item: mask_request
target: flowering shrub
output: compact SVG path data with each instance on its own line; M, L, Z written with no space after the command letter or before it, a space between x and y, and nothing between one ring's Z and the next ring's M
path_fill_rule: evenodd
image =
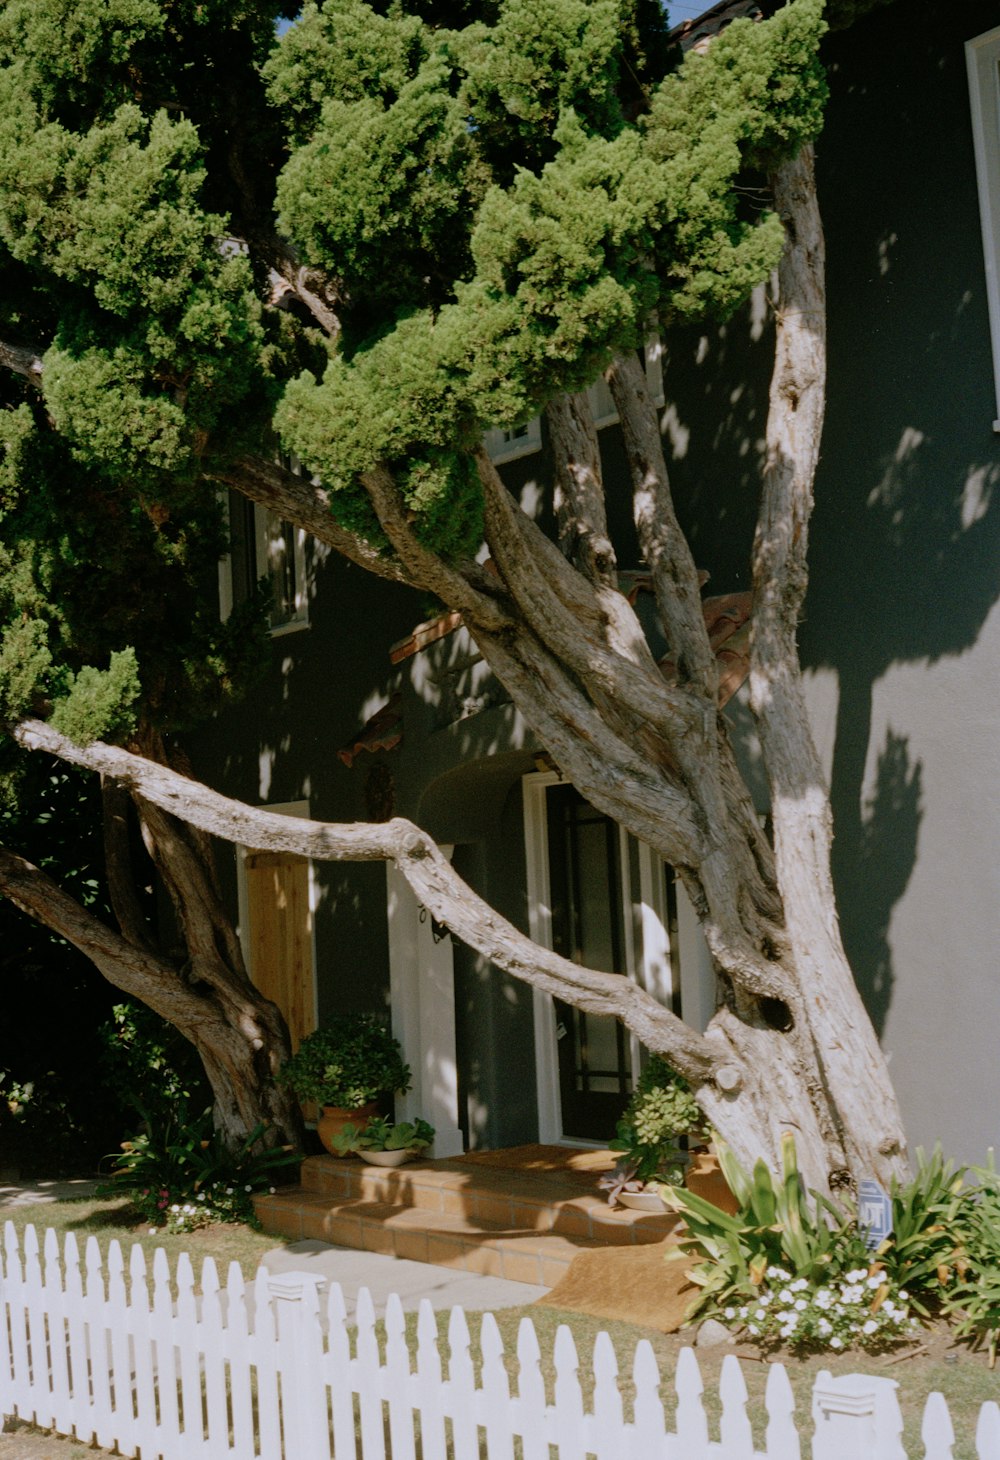
M747 1335L763 1345L779 1343L793 1349L822 1348L838 1350L855 1345L872 1351L912 1335L918 1320L909 1312L907 1291L898 1289L878 1265L853 1268L838 1278L815 1283L773 1264L765 1270L765 1281L752 1300L737 1306L726 1306L721 1315L730 1324L743 1323Z
M261 1124L236 1151L227 1151L212 1127L211 1110L190 1121L182 1110L179 1117L152 1131L143 1132L122 1143L122 1152L110 1181L98 1190L103 1195L127 1194L145 1222L178 1233L216 1222L238 1222L257 1227L251 1196L271 1187L274 1169L301 1160L300 1154L287 1146L266 1147L261 1143L266 1129Z

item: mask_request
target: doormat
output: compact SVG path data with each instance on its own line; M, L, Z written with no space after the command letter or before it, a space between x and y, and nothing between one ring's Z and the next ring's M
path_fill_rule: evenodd
M677 1250L673 1242L604 1248L582 1252L574 1258L565 1277L535 1304L583 1313L598 1318L630 1322L669 1333L678 1331L697 1290L687 1276L688 1263L678 1259L668 1260L668 1252Z

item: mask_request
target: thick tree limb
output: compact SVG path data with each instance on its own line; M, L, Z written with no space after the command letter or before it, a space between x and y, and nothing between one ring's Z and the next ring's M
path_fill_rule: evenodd
M19 346L0 340L0 367L12 371L25 377L35 386L40 386L43 367L41 351L29 346Z
M179 986L174 966L152 952L129 943L62 890L46 873L18 855L0 847L0 891L22 911L42 923L81 951L115 987L141 1000L186 1034L192 1025L190 1000Z
M636 985L616 975L582 967L532 942L473 892L456 873L430 837L401 817L381 824L342 825L292 818L234 801L145 758L99 742L81 748L42 722L26 721L10 728L13 738L25 749L42 750L82 767L116 778L152 805L218 838L257 849L289 852L319 860L393 860L423 905L467 944L503 970L541 990L590 1012L619 1017L648 1047L666 1054L680 1072L698 1085L709 1079L720 1061L720 1051Z
M154 950L147 920L140 906L137 894L138 882L133 864L129 820L132 801L122 784L109 778L102 778L103 835L106 873L111 906L123 937L129 944L152 954Z
M658 670L635 614L616 587L596 589L568 563L559 550L516 504L484 451L476 454L486 502L487 540L505 581L526 620L555 656L607 702L628 710L638 726L654 727L665 735L684 735L701 724L701 710L686 695L669 687Z
M583 393L558 396L545 407L555 466L554 503L559 533L559 550L593 583L617 589L617 559L608 531L599 444L588 397Z
M762 497L753 555L754 589L750 690L771 788L777 871L791 950L803 992L810 996L810 1028L828 1075L831 1094L829 1106L851 1170L858 1170L864 1157L858 1143L875 1129L877 1151L899 1170L905 1170L905 1139L898 1107L876 1039L847 962L837 923L830 862L832 826L828 792L809 723L797 650L797 623L806 588L808 530L825 404L825 297L823 232L815 190L813 148L807 146L777 169L771 178L775 203L786 228L786 245L777 273L775 364L771 384Z
M674 510L662 445L643 369L633 351L617 358L605 373L619 416L633 481L633 511L640 544L649 567L664 631L682 683L688 681L715 706L717 696L718 668L708 637L702 612L698 571Z
M408 582L407 576L399 564L381 553L356 534L341 526L334 517L329 493L306 476L295 473L266 458L245 456L228 462L208 463L205 472L213 480L227 486L279 516L295 523L321 542L333 548L358 565L382 577L398 582Z
M405 503L393 478L385 466L377 466L364 474L362 480L378 518L411 583L435 594L453 610L461 612L469 624L476 623L493 633L509 626L508 616L495 597L483 592L473 573L461 572L419 541L410 524Z

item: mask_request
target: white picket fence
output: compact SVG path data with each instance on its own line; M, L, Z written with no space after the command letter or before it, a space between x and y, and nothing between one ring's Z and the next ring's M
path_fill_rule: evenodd
M235 1263L222 1290L211 1258L204 1261L199 1292L188 1256L180 1256L173 1281L162 1249L154 1257L151 1297L142 1248L132 1247L127 1276L119 1244L111 1242L105 1267L96 1239L89 1238L82 1271L75 1237L67 1235L63 1253L49 1228L41 1255L34 1228L26 1228L22 1252L12 1223L7 1223L0 1261L0 1419L9 1414L143 1460L456 1460L584 1460L626 1460L802 1460L791 1387L784 1367L770 1366L766 1391L767 1432L755 1442L746 1410L747 1392L738 1361L729 1354L721 1369L719 1438L713 1441L702 1402L703 1383L692 1349L681 1351L675 1377L676 1406L668 1427L655 1358L648 1342L637 1345L633 1367L635 1395L626 1418L611 1341L601 1332L593 1356L593 1402L586 1409L579 1379L579 1359L569 1329L560 1327L555 1342L553 1395L547 1398L536 1331L528 1319L519 1326L516 1386L511 1385L495 1320L488 1312L481 1320L478 1379L466 1317L460 1307L450 1313L447 1366L442 1365L435 1315L426 1301L419 1311L415 1365L409 1352L400 1300L389 1299L382 1357L370 1295L362 1289L351 1335L340 1287L331 1284L322 1307L313 1274L270 1276L262 1269L249 1292ZM906 1460L894 1382L855 1374L835 1379L821 1373L813 1392L812 1460ZM952 1460L953 1430L943 1398L937 1393L929 1399L923 1424L924 1460ZM982 1408L976 1441L979 1460L1000 1460L1000 1407L989 1403Z

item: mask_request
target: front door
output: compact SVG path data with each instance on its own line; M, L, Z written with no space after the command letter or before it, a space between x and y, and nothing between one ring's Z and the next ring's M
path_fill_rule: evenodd
M622 911L622 875L618 826L588 804L571 785L559 784L547 788L546 800L552 947L562 955L585 966L625 976L627 971ZM631 1086L631 1052L624 1028L615 1018L587 1013L556 1000L555 1007L560 1097L563 1134L570 1137L609 1139L629 1097Z

